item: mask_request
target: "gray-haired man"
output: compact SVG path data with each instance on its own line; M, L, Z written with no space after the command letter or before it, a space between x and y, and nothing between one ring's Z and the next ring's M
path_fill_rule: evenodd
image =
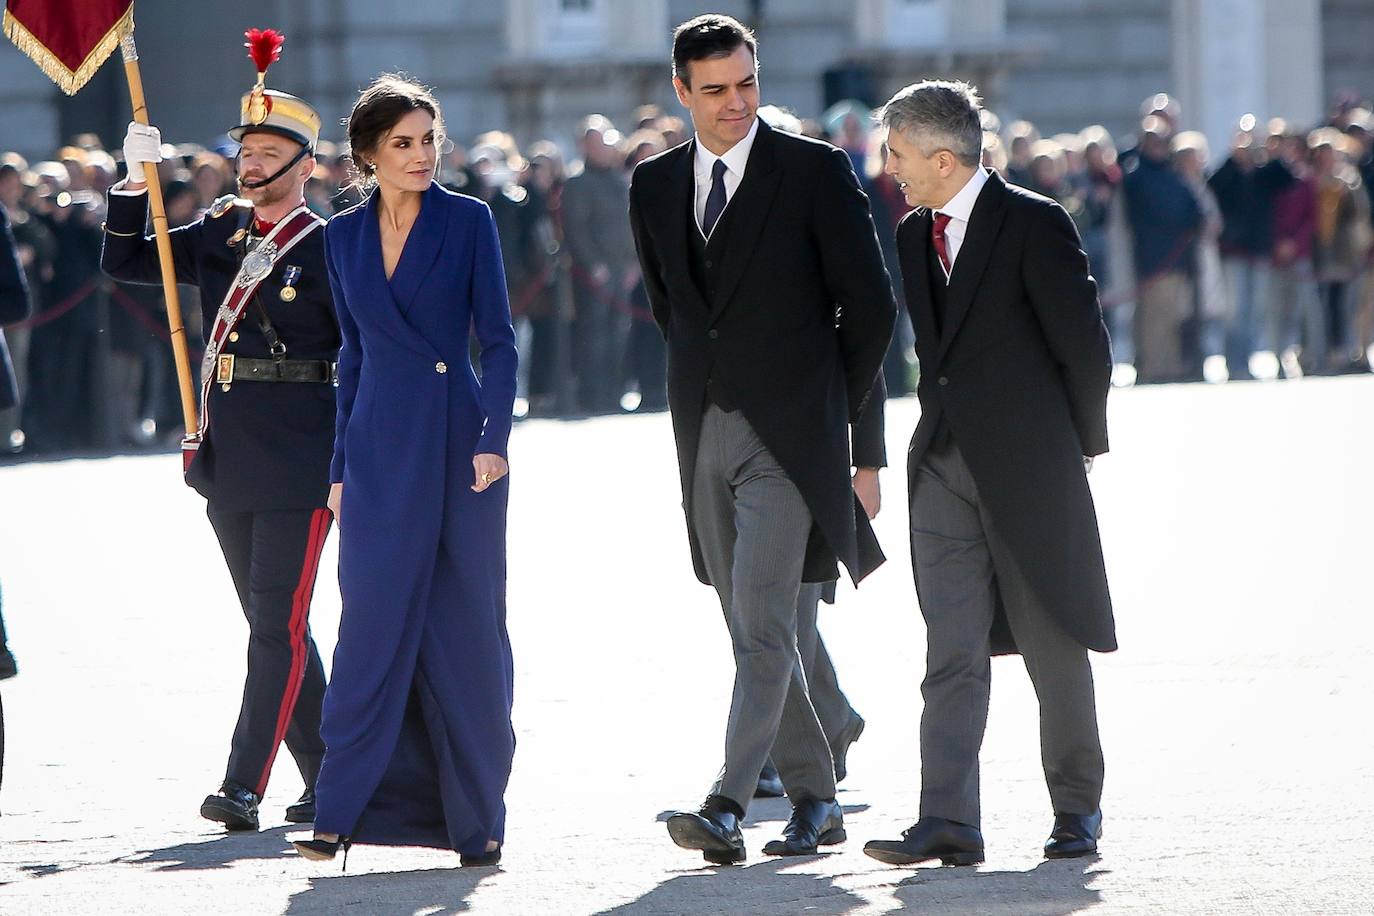
M1040 700L1042 758L1056 820L1044 852L1049 858L1093 853L1100 835L1103 767L1088 649L1111 652L1117 645L1092 497L1086 479L1087 458L1107 451L1105 404L1111 369L1110 346L1085 256L1070 218L1057 203L1006 183L981 167L980 105L974 89L960 82L925 82L901 90L884 108L888 173L896 178L913 210L898 227L898 252L922 370L918 393L922 409L909 454L911 551L919 601L927 627L927 670L922 686L920 820L898 841L870 841L864 852L886 863L904 864L937 859L951 865L982 862L978 757L988 712L991 654L1020 652Z

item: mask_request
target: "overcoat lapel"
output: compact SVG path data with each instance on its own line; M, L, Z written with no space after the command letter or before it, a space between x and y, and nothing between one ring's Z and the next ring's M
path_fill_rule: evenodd
M1006 189L999 175L995 172L990 175L974 206L965 239L960 249L950 277L939 354L942 358L956 334L973 301L993 250L1004 216Z
M696 142L693 137L682 149L672 171L670 183L667 189L667 205L656 209L663 219L667 220L664 237L667 251L672 257L681 259L682 274L689 276L691 272L687 263L691 251L687 233L690 226L695 232L694 203L695 194L694 177L694 166ZM704 311L709 310L703 294L692 281L681 285L687 291L687 295Z
M719 220L707 245L708 251L714 253L723 244L719 294L711 304L713 318L718 317L728 304L751 261L754 250L762 234L774 198L780 185L781 173L777 171L773 145L773 130L760 120L743 179Z
M443 247L448 224L447 211L441 199L445 191L433 180L423 196L421 210L411 231L391 281L397 304L403 314L408 313L420 289L434 266Z
M390 280L386 281L384 265L381 260L380 230L377 211L378 193L374 192L369 200L367 218L364 222L365 243L368 247L375 246L382 279L402 316L407 315L419 291L434 265L442 249L447 228L446 209L440 199L444 192L437 183L432 183L423 195L420 212L407 238L400 258Z
M425 201L390 281L386 277L381 247L378 213L379 192L374 191L367 201L359 229L355 268L366 291L367 309L378 329L389 336L399 344L427 357L433 356L433 349L408 318L398 291L406 291L406 309L420 287L423 275L407 284L402 280L419 260L410 246L422 247L421 238L435 230L422 226L428 209L432 221L442 209L438 202ZM428 256L424 273L428 272L435 259L434 252ZM437 220L440 233L447 220Z
M908 231L921 241L902 260L902 272L910 303L923 303L921 307L909 308L913 323L913 331L917 339L922 342L931 341L938 344L934 312L935 304L929 292L929 273L926 247L930 241L933 218L930 210L923 208L906 218L913 224Z

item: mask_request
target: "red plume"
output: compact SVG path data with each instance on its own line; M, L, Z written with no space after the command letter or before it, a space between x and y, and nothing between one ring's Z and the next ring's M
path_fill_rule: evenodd
M254 28L248 30L244 33L247 40L245 46L248 50L248 55L254 62L258 73L265 73L271 64L279 59L284 41L284 35L273 29L262 30Z

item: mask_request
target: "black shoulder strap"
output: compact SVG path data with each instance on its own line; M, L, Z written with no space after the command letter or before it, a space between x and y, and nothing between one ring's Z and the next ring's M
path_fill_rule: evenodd
M261 292L257 290L253 296L253 303L255 307L259 327L268 343L270 354L275 361L280 362L286 358L286 346L272 324L270 318L262 301Z

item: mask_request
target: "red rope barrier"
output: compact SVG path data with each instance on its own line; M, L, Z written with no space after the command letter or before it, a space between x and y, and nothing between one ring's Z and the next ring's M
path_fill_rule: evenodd
M16 329L32 329L45 325L62 317L74 309L99 288L102 278L98 275L93 277L83 286L53 307L22 321L6 327Z

